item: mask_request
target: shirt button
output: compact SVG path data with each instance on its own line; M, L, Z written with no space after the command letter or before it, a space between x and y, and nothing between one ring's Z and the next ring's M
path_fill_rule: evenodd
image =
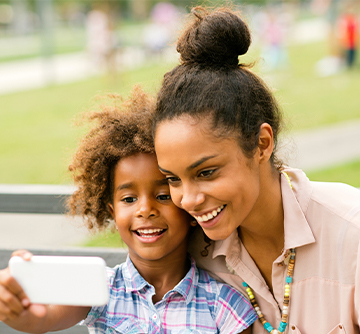
M281 262L277 264L277 266L282 267L284 265L283 262Z
M158 318L157 314L155 314L152 316L153 320L156 320Z
M297 328L294 326L292 326L291 329L294 330Z

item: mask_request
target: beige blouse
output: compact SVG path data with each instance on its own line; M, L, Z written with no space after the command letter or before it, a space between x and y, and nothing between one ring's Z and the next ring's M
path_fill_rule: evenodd
M215 277L237 288L247 297L242 282L247 282L254 292L255 297L266 320L277 329L281 320L288 255L289 248L295 248L296 252L293 282L290 293L290 299L288 325L285 333L294 334L313 334L360 333L360 257L359 252L360 230L360 191L347 185L338 183L310 182L302 171L287 167L286 171L291 180L293 191L282 174L281 183L284 213L285 244L283 253L274 261L272 270L273 296L255 264L235 232L225 240L213 242L207 257L202 257L199 252L205 248L202 233L197 233L191 243L190 252L196 260L199 267L205 268ZM258 319L253 326L253 334L267 333Z

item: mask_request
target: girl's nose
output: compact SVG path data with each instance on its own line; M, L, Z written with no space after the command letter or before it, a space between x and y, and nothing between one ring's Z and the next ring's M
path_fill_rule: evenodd
M158 215L158 211L154 202L148 198L139 198L138 200L138 204L136 212L136 216L138 217L145 218L155 217Z

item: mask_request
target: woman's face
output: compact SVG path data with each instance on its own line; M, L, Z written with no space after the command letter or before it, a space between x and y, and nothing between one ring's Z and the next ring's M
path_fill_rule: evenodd
M183 208L193 216L201 226L208 237L213 240L224 240L236 229L241 225L245 228L249 224L259 197L260 186L259 160L257 151L252 159L246 157L233 137L225 138L218 138L213 135L209 123L205 120L196 121L189 116L161 122L156 129L155 138L155 145L160 171L167 177L170 187L171 197L176 205Z

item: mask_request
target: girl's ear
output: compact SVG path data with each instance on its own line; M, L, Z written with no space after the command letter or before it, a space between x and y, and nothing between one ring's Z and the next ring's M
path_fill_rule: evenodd
M260 163L267 162L270 158L273 152L274 147L273 134L272 128L268 123L264 123L260 126L259 137L258 147L259 149L259 155Z
M114 220L115 220L114 211L113 205L110 203L108 203L108 207L111 215Z

